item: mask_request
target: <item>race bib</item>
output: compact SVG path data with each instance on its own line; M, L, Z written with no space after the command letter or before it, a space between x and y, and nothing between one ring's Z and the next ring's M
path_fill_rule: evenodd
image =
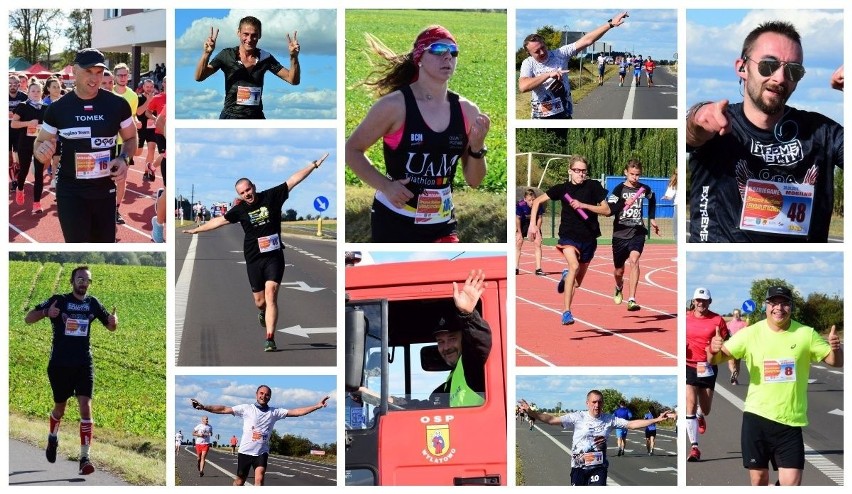
M444 223L450 220L453 207L451 188L447 187L442 189L424 189L418 197L417 207L415 213L415 224L433 224Z
M262 89L261 87L238 86L236 101L237 105L252 106L256 106L260 105Z
M783 183L751 179L747 181L740 221L740 229L767 233L802 236L808 234L813 206L814 194L814 186L805 184Z
M252 441L264 441L266 440L265 435L261 433L262 432L258 430L253 428L252 431Z
M764 372L764 383L783 383L796 382L795 359L768 359L763 362Z
M73 336L84 337L88 335L89 327L89 319L82 319L68 318L65 322L64 334L67 336Z
M149 118L146 122L146 129L155 129L156 127L156 118Z
M87 153L75 153L75 175L77 179L92 179L108 177L110 175L109 164L111 159L109 150Z
M41 124L39 124L35 126L28 126L27 129L27 137L37 137L38 134L41 128Z
M263 253L278 250L281 248L280 239L278 234L273 234L268 236L258 238L258 246L261 253Z
M562 99L557 97L556 97L534 103L533 104L533 110L535 115L540 118L547 117L562 113L564 112L564 107Z
M581 454L581 459L583 466L589 467L603 464L604 460L604 453L600 451L595 451Z
M710 377L714 376L713 366L706 362L697 362L696 367L697 377L701 378L706 377Z

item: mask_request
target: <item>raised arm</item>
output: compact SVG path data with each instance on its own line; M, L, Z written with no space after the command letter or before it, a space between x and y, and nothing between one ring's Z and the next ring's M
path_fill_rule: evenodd
M231 407L220 405L204 405L199 402L195 398L191 399L191 403L194 409L219 414L233 414L233 410Z
M526 414L535 420L552 425L561 425L561 419L557 416L551 415L543 412L539 412L532 409L528 403L522 398L519 402L519 408L527 413Z
M204 232L214 230L225 225L229 223L224 216L218 216L193 229L183 230L184 233L191 234L195 234Z
M309 406L293 409L288 409L287 416L295 417L302 416L306 415L315 411L326 407L329 396L325 396L321 401L316 404Z
M294 31L293 37L291 38L287 32L288 48L290 59L290 69L283 67L275 75L294 86L300 84L300 66L298 58L300 50L300 46L297 39L297 31Z
M599 39L612 28L619 26L624 23L624 19L630 15L625 11L600 26L592 31L589 32L574 43L576 51L580 51L589 46Z
M469 148L464 152L463 159L463 174L466 182L472 187L478 187L481 183L485 176L487 171L487 164L486 157L484 153L486 149L485 140L487 134L490 128L490 120L488 116L480 112L478 106L467 100L463 100L462 107L471 125L468 134ZM482 153L480 157L474 157L472 153Z
M630 429L636 429L646 427L650 425L658 423L663 421L669 418L676 418L676 414L671 411L665 411L659 415L661 416L655 418L649 419L640 419L632 420L628 421L627 426Z
M203 81L211 75L216 72L216 69L209 64L209 60L212 53L215 49L216 42L219 32L218 28L211 27L210 36L205 40L201 57L198 62L195 73L195 80L199 82Z
M286 182L290 191L297 185L303 181L309 175L320 166L329 155L329 153L325 153L321 158L312 162L304 168L296 172L287 179Z

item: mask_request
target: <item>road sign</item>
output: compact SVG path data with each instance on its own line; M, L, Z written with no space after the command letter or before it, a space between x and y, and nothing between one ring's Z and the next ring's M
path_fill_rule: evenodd
M753 300L749 299L742 303L742 310L745 314L749 314L755 311L756 307L756 303Z
M323 196L319 196L314 199L313 205L316 210L321 213L327 210L329 206L329 200Z

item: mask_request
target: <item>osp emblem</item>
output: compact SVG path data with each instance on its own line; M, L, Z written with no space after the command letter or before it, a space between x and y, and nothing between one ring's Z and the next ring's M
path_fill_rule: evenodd
M426 441L427 449L432 456L437 457L445 456L450 450L450 430L448 424L442 424L440 425L430 425L426 427Z

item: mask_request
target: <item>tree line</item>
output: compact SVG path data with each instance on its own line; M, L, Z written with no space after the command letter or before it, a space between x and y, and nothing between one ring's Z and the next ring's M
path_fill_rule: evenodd
M10 252L9 257L10 261L27 261L44 263L53 262L61 264L90 265L101 265L105 264L113 265L148 266L166 267L166 252L160 252Z

